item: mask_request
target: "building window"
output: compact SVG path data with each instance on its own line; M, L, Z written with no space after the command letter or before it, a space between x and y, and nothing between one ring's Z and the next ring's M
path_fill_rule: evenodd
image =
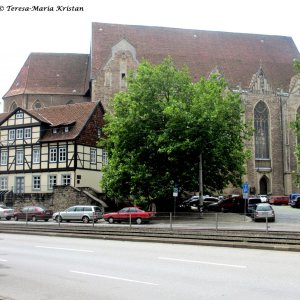
M16 164L23 164L24 160L24 151L22 150L18 150L16 153Z
M97 128L97 137L100 138L102 134L102 129L101 128Z
M18 119L19 119L23 118L23 114L24 115L22 111L20 109L18 112L17 110L16 117Z
M49 175L48 178L48 189L51 189L52 191L53 187L53 186L57 185L57 175Z
M108 151L104 149L103 148L102 155L102 161L103 165L107 165L108 163Z
M58 129L57 128L53 128L52 131L55 135L58 131Z
M69 132L69 127L66 126L64 129L65 132Z
M96 163L96 153L97 155L96 149L91 149L90 152L90 162L94 164Z
M40 176L33 176L32 183L33 181L33 190L39 190L41 187L41 181Z
M16 130L13 129L9 130L9 140L15 140L15 131Z
M25 128L24 131L24 138L27 139L27 138L31 138L31 128Z
M16 139L21 140L19 139L23 139L23 129L22 128L20 129L16 129Z
M59 162L65 162L66 160L66 149L65 147L61 147L60 149L59 147Z
M6 151L1 151L1 157L0 155L1 165L7 165L8 159L8 152Z
M40 163L40 149L33 149L33 163Z
M8 190L8 178L6 177L0 177L0 190Z
M269 114L268 109L265 103L261 101L256 105L256 106L254 110L254 117L255 139L255 158L260 159L269 159Z
M70 185L71 183L71 175L62 175L62 185Z
M50 162L56 162L57 160L57 148L50 148L49 159Z

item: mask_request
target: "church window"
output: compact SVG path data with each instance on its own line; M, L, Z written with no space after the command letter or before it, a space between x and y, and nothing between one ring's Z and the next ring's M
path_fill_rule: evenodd
M104 85L108 87L110 87L112 84L112 74L110 70L106 70L108 71L105 71L105 80Z
M10 108L11 113L13 111L18 107L16 103L14 101Z
M255 139L255 157L258 159L269 159L269 114L268 109L265 103L261 101L256 105L254 112L254 117Z
M41 102L38 100L37 100L33 103L33 107L32 105L33 109L38 109L42 107Z

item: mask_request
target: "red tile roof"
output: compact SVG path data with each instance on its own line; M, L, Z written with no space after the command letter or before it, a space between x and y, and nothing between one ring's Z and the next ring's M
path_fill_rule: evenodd
M79 103L67 105L49 107L36 110L29 110L28 112L33 116L34 116L42 121L48 120L46 121L51 124L50 128L43 137L41 141L49 141L68 140L72 140L79 136L84 127L91 116L97 105L102 105L98 102L88 102L86 103ZM74 125L70 131L66 133L67 132L52 134L52 127L63 127L67 125L74 123Z
M9 91L5 94L3 98L22 94L40 94L85 95L89 86L89 55L85 54L70 54L48 53L31 53L17 76Z
M80 103L65 105L55 106L33 110L27 110L22 108L21 109L41 122L46 124L47 131L43 136L41 140L42 142L68 140L73 140L77 138L81 132L95 110L99 105L103 113L103 108L100 102L86 102L84 103ZM69 125L73 125L71 130L68 132L64 132L52 133L52 129L55 127L63 127ZM11 116L13 114L21 108L18 108L13 112L0 114L0 119L1 123Z
M272 84L273 88L279 88L288 89L290 80L294 73L292 65L294 57L300 59L300 55L291 37L254 34L235 33L171 28L140 26L99 23L92 23L92 77L95 77L111 57L111 48L124 38L135 47L138 60L146 59L153 63L161 63L169 54L178 67L187 65L194 80L198 80L200 76L208 77L211 71L217 66L232 87L239 85L243 88L249 87L252 75L256 73L261 65L268 81Z

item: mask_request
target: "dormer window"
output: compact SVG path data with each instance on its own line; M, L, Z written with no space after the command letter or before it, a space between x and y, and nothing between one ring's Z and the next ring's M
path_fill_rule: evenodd
M69 132L69 127L66 126L64 129L65 132Z
M52 131L55 135L58 131L58 129L57 128L53 128Z
M23 117L23 111L19 110L18 112L17 110L16 117L18 119L22 119Z

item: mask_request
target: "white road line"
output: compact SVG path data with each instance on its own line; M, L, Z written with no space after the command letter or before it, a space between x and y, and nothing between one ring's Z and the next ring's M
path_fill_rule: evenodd
M164 260L176 261L181 262L193 263L204 264L210 265L221 266L237 268L247 268L247 266L241 265L235 265L227 264L217 263L202 261L193 260L179 259L164 257L159 257L159 259Z
M72 270L69 271L72 273L73 273L85 275L99 277L111 279L116 280L118 280L130 282L141 284L153 285L157 286L160 285L155 283L149 282L147 282L135 280L129 279L118 277L106 275L101 274L97 274L84 272Z
M95 251L80 249L65 248L55 247L39 246L34 246L37 248L49 249L58 250L70 251L83 252L87 252L92 253Z
M7 260L3 259L0 258L0 262L7 262Z

